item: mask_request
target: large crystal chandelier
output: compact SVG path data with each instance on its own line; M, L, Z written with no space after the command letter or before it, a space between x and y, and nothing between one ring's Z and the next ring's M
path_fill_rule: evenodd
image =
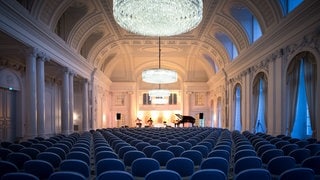
M171 36L181 34L189 31L193 29L198 26L202 19L202 14L203 4L202 0L113 0L113 14L116 21L121 27L133 33L134 33L146 36Z
M142 79L144 82L156 84L162 84L173 83L177 81L177 72L172 70L166 69L161 68L161 55L160 40L160 36L159 39L159 68L157 69L148 69L143 71L142 74Z

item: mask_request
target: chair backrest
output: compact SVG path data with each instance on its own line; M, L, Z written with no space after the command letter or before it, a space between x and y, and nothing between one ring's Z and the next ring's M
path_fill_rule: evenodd
M256 151L249 149L247 150L246 148L245 150L241 150L236 152L234 155L234 162L235 162L239 159L243 157L253 156L257 156L257 155Z
M5 160L8 154L12 153L14 151L8 150L10 149L0 147L0 160Z
M57 171L55 172L50 175L48 180L60 180L64 179L73 180L87 180L86 177L85 177L81 174L76 172L68 171Z
M134 146L128 145L126 146L124 146L119 149L118 154L119 158L122 159L124 158L124 154L129 151L133 150L137 150Z
M289 156L278 156L270 160L268 164L267 163L267 168L272 175L273 177L277 177L281 175L280 174L289 169L295 168L296 166L295 159L293 157Z
M115 152L119 154L120 147L121 148L127 146L131 147L131 145L129 143L121 141L121 142L116 143L114 147L113 148Z
M32 174L36 176L40 179L47 179L55 170L53 166L49 162L42 160L29 160L24 163L24 168L23 166L24 172L26 172Z
M218 150L211 150L213 151L209 152L208 157L220 157L225 158L229 163L230 159L230 153L228 151L220 149L216 149Z
M197 150L201 152L203 158L206 158L209 152L209 148L208 150L207 146L203 145L196 145L192 147L191 146L191 150Z
M178 145L173 145L169 146L166 150L170 151L176 156L174 157L178 157L182 154L181 153L185 151L185 150L182 146Z
M309 144L304 147L308 149L311 151L311 155L313 156L314 155L318 152L320 151L320 144L315 144L317 143L313 144Z
M306 168L298 167L300 168L296 168L290 169L285 171L280 175L279 180L309 180L313 180L315 179L315 175L314 171L310 168Z
M8 159L6 160L13 163L19 168L17 169L22 169L23 167L23 165L26 161L31 160L31 157L28 155L24 153L18 152L13 152L9 154L8 154L6 159Z
M256 156L249 156L247 157L243 157L237 160L234 165L234 174L237 174L244 170L248 169L261 168L262 168L262 162L260 158Z
M108 158L112 158L117 159L119 158L117 154L111 151L102 151L98 153L95 155L95 161L97 162L102 159Z
M90 169L87 163L81 160L77 159L66 159L62 161L59 167L59 170L62 171L68 171L77 172L81 174L85 177L88 178L90 174Z
M235 175L234 180L266 180L272 180L272 177L269 171L265 169L261 168L257 168L253 169L250 169L244 170L239 173Z
M119 159L112 159L109 158L105 159L101 159L101 160L97 162L96 167L96 174L97 176L101 174L103 172L112 170L116 170L125 171L125 166L123 162Z
M270 149L276 149L276 146L272 144L266 144L261 146L260 146L257 151L257 154L260 158L264 152Z
M194 172L191 176L190 180L203 180L207 179L222 180L226 180L227 178L225 174L221 171L217 169L200 169L202 170L198 170Z
M320 174L320 156L313 156L306 158L301 164L302 167L310 168L314 170L315 174L319 176Z
M126 167L127 166L131 166L132 162L137 159L140 158L146 157L146 156L142 151L136 150L133 150L126 152L123 157L123 161Z
M190 150L192 146L193 145L189 142L183 141L184 142L180 142L176 144L181 146L186 150Z
M288 155L294 150L299 148L300 147L296 144L289 144L285 145L280 149L283 150L284 154L284 155Z
M21 149L25 147L26 146L24 146L20 144L17 144L13 143L15 144L11 144L8 146L8 150L9 149L14 152L17 152Z
M36 144L32 144L30 147L34 148L40 151L41 152L45 151L48 147L42 144L38 144L40 143Z
M89 155L83 152L79 151L72 151L74 152L69 152L66 157L66 159L76 159L81 160L86 163L87 163L88 166L90 166L90 159Z
M37 159L43 160L48 162L51 163L54 168L60 167L59 166L60 164L62 160L61 160L60 156L54 153L50 152L41 152L37 155Z
M64 160L66 158L66 154L64 150L58 147L51 147L47 148L44 152L51 152L56 154L60 156L59 157L62 159L60 160Z
M17 180L21 179L26 180L38 180L40 179L36 176L32 174L24 172L10 172L12 173L8 173L2 176L1 179L2 180Z
M225 158L221 157L208 157L202 161L200 165L200 169L216 169L221 170L227 177L228 175L229 167L229 163Z
M171 143L167 142L161 142L156 145L160 148L160 149L165 150L170 146L173 145Z
M175 172L179 173L179 175L183 178L188 177L192 175L194 171L194 164L192 160L188 158L184 157L174 157L168 161L166 165L166 169L175 171Z
M54 144L53 147L58 147L64 150L66 154L68 154L70 150L69 146L67 144L58 142L59 143Z
M77 152L82 152L88 155L89 157L90 155L90 148L83 147L79 146L77 147L73 146L70 150L70 152L79 151Z
M275 157L280 156L284 156L284 152L280 149L270 149L266 151L261 155L261 157L262 163L267 164L268 164L269 161Z
M159 169L161 170L155 170L150 172L145 176L145 180L182 180L181 176L176 172L171 170L163 169Z
M146 146L142 151L146 154L146 157L151 157L153 153L159 150L161 150L158 146L154 145L148 145L150 146Z
M301 164L303 160L304 161L307 158L311 156L311 151L309 149L303 148L298 148L300 149L293 150L293 151L289 153L289 156L293 157L296 161L296 164Z
M98 176L97 176L96 180L114 179L117 180L134 180L134 179L133 175L128 172L124 171L121 171L114 170L110 171L107 171L102 173Z
M184 151L181 155L181 157L185 157L191 159L193 162L195 167L196 166L200 166L201 162L202 162L203 156L201 152L197 150L188 150Z
M290 142L285 140L283 140L276 142L274 145L279 149L280 149L284 146L290 144Z
M148 142L140 142L136 144L135 147L140 151L142 151L144 148L145 147L151 144L147 143Z
M160 169L160 165L158 161L152 158L148 158L147 157L143 158L139 158L133 161L131 167L131 171L133 176L136 177L144 177L150 172L154 170L156 170Z
M17 166L13 163L8 161L2 160L0 160L0 180L2 176L3 175L7 173L14 172L18 172L19 170Z
M33 159L36 159L36 157L40 152L40 151L34 148L28 147L26 147L21 149L20 148L19 152L24 153L30 156L32 160Z
M167 162L171 159L175 157L173 153L171 151L165 150L157 150L159 151L155 151L152 155L151 157L155 159L159 162L160 166L165 166Z

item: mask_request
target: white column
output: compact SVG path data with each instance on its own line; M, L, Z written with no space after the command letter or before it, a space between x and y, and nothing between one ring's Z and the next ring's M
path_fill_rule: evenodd
M42 55L38 57L37 62L37 120L38 132L38 136L44 137L45 133L45 81L44 64L45 60L46 62L46 57L43 55Z
M26 110L27 116L26 121L27 119L26 128L26 135L28 138L32 138L37 136L37 127L36 100L36 62L37 52L33 49L27 54L26 65Z
M61 127L62 133L67 135L69 132L69 113L70 115L69 109L70 105L69 107L69 71L67 68L64 70L63 79L62 89L61 110Z
M82 103L82 109L83 125L83 131L88 131L88 110L89 112L88 103L88 81L86 78L83 82L83 87L82 92L83 96Z
M75 132L74 131L73 125L73 121L74 105L74 74L75 73L71 72L69 74L69 114L70 112L69 117L69 133Z

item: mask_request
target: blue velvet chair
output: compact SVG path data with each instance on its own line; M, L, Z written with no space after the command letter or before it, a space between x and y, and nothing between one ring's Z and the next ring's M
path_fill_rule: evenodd
M136 178L143 178L150 172L154 170L158 170L160 169L160 165L158 161L152 158L148 158L147 157L143 158L139 158L133 161L131 167L131 171L132 175Z
M227 178L225 174L221 171L217 169L200 169L202 170L195 171L191 176L190 180L214 180L212 179L217 180L226 180Z
M200 169L217 169L222 171L225 175L226 176L228 176L229 168L230 167L229 163L225 158L221 157L208 157L202 161L200 165Z
M8 173L2 176L1 179L2 180L38 180L40 179L36 176L32 174L24 172L10 172L12 173Z
M313 170L315 174L315 179L320 180L320 157L319 155L317 156L311 156L307 158L303 161L302 160L301 167L309 168L313 169Z
M145 180L182 180L181 176L177 172L170 170L165 169L161 169L159 170L155 170L150 172L145 176Z
M148 145L150 146L146 146L142 151L145 153L146 157L151 157L153 153L159 150L161 150L158 146L154 145Z
M18 152L13 152L9 154L8 153L6 160L15 164L18 168L19 169L21 170L23 168L23 164L27 161L33 159L30 156L24 153Z
M256 156L246 156L248 157L243 157L237 160L234 165L233 170L234 174L237 174L244 170L248 169L261 168L262 168L262 162L260 158Z
M279 180L309 180L313 180L315 179L315 175L314 171L310 168L295 168L284 171L282 174L280 174Z
M166 165L166 169L175 171L175 172L179 173L179 174L183 179L188 178L193 174L195 168L194 165L193 161L191 159L184 157L174 157L168 161Z
M58 171L53 173L52 173L49 178L48 180L86 180L88 179L81 174L76 172L68 171Z
M50 152L41 152L37 155L37 159L43 160L48 162L52 164L51 165L55 168L58 168L62 160L61 160L60 156L54 153Z
M36 176L40 179L48 179L51 174L56 171L55 170L54 167L49 162L42 160L29 160L24 163L24 168L23 166L24 172L26 172L32 174Z
M296 166L295 159L293 157L289 156L278 156L272 159L271 159L267 165L267 169L271 174L274 180L275 179L279 179L280 174L289 169L295 168Z
M202 153L200 151L196 150L187 150L185 151L179 156L184 157L191 159L193 162L196 169L198 169L202 161L203 157Z
M97 176L106 171L114 170L125 171L125 167L124 162L118 159L108 158L107 159L103 159L99 160L96 164L96 174Z
M14 172L18 172L19 170L17 166L13 163L8 161L2 160L0 160L0 180L2 176L7 173Z
M167 150L172 152L175 156L175 157L179 157L181 154L181 153L185 151L185 150L182 146L178 145L172 145L168 147Z
M234 176L233 180L272 180L272 177L269 171L265 169L261 168L257 168L255 169L249 169L241 171L241 172Z
M117 180L134 180L134 179L133 175L128 172L124 171L121 171L113 170L111 171L107 171L102 173L98 176L97 176L96 180L109 180L107 179L114 180L112 179Z
M165 167L167 162L171 159L175 157L173 153L171 151L165 150L160 150L156 151L153 153L151 157L155 159L159 162L160 166Z
M66 159L62 161L59 167L59 171L70 171L79 173L83 175L84 177L89 178L90 173L90 169L88 164L85 162L81 160L77 159Z

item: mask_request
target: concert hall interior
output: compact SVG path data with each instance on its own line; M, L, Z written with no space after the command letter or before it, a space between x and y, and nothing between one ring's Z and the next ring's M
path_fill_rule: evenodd
M54 145L66 143L68 147L60 158L61 163L53 165L53 171L44 178L38 174L34 175L40 179L59 178L59 172L72 167L63 160L72 159L73 148L87 152L89 173L80 175L86 179L104 179L99 175L96 144L105 143L105 151L110 150L124 165L126 176L138 179L133 166L124 159L124 154L116 144L121 142L140 152L143 157L157 159L142 150L145 145L156 146L162 150L169 151L168 145L183 145L187 140L191 147L184 147L181 154L188 150L197 150L203 153L200 162L209 159L209 155L215 147L223 144L230 147L227 160L228 170L222 173L223 178L241 180L241 170L236 173L236 148L239 140L245 141L257 158L261 158L261 172L280 179L280 175L273 172L258 149L258 139L278 150L286 157L292 157L295 161L295 167L308 167L303 173L312 169L313 177L320 178L320 170L311 168L289 155L289 150L284 150L274 139L290 144L290 148L308 151L311 157L320 155L320 94L320 46L320 0L181 0L183 4L177 12L160 11L174 16L189 5L200 7L200 11L187 16L174 18L177 22L173 27L182 28L184 20L201 14L200 22L182 33L164 36L161 32L172 28L161 29L152 28L156 35L145 35L126 29L119 21L120 15L129 19L129 23L136 19L121 10L116 18L116 8L131 1L106 0L0 0L0 163L8 162L11 157L3 154L21 152L21 148L31 148L41 144L46 146L29 160L41 159L40 153L52 151ZM193 161L193 174L185 175L176 165L162 164L160 159L159 170L169 169L178 173L179 178L195 180L200 177L201 165ZM164 7L166 3L179 4L180 1L164 0L141 0L141 2L158 2L134 10L142 9L146 11L151 7ZM147 70L168 70L158 78L154 75L148 77ZM35 173L27 170L25 162L16 165L17 172ZM159 175L140 174L140 178L153 179ZM163 82L171 79L175 72L175 82ZM154 90L169 94L154 95ZM146 77L158 81L151 83L145 80ZM206 153L199 149L207 145ZM186 167L189 161L183 158L184 163ZM281 178L291 175L281 173ZM317 145L315 149L309 148L310 145ZM171 172L172 179L178 175ZM77 148L79 143L86 147ZM138 140L144 143L137 146ZM144 23L149 20L139 19ZM126 8L133 12L134 8ZM4 174L0 169L0 177Z

